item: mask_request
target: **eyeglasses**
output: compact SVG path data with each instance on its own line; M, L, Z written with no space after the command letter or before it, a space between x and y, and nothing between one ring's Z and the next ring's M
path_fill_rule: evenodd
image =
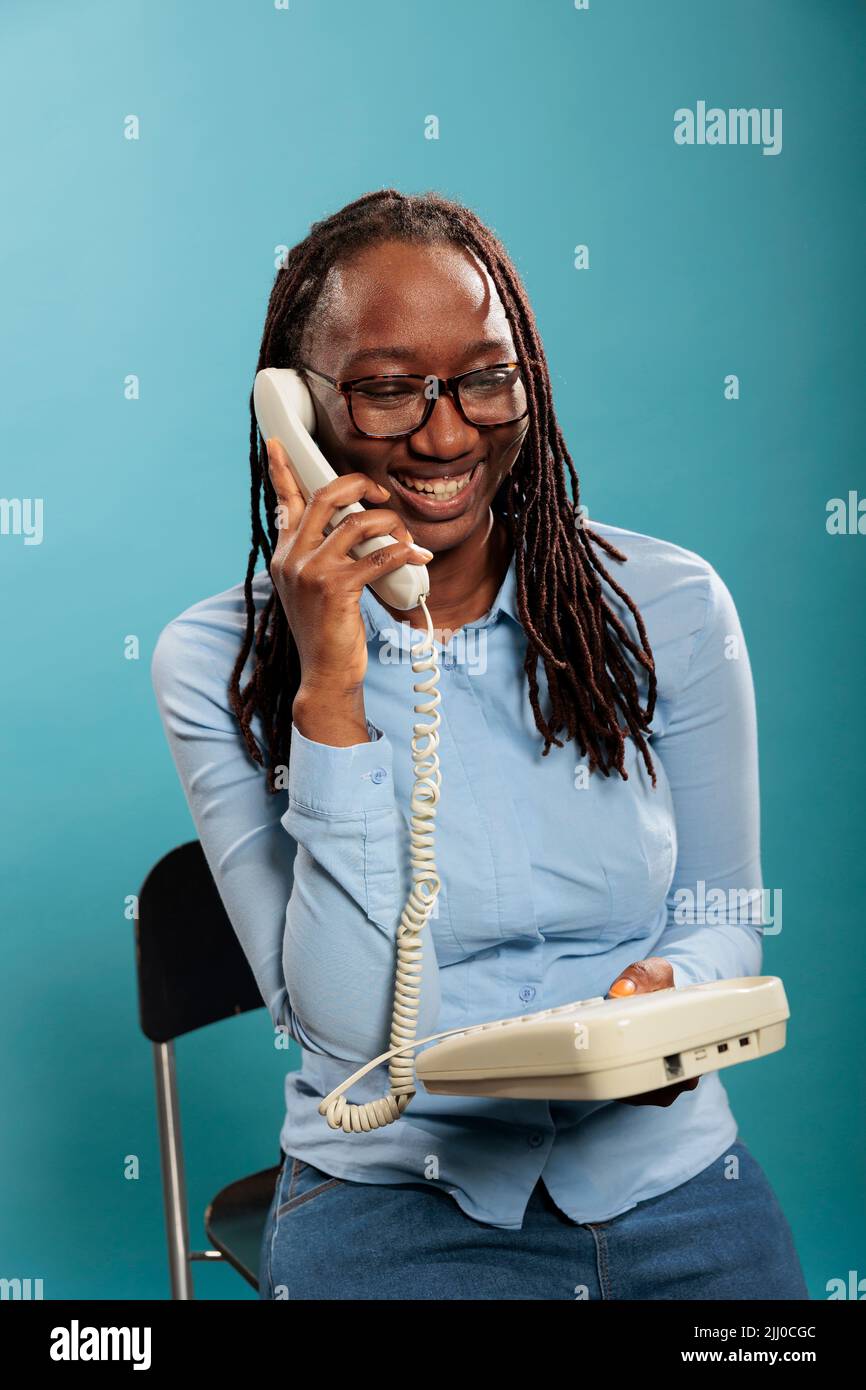
M470 371L448 379L410 374L387 374L339 381L300 363L301 369L343 395L352 423L359 432L369 438L399 438L414 434L426 425L441 394L449 395L463 419L474 427L487 428L518 421L528 414L527 395L520 365L513 361Z

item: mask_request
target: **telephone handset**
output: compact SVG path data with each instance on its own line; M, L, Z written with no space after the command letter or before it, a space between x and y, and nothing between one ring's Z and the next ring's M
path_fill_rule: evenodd
M627 998L582 1000L526 1015L449 1030L416 1040L422 957L420 935L432 912L441 882L435 863L434 822L440 793L438 683L432 620L426 603L430 585L426 567L405 565L372 585L383 601L398 609L422 608L428 629L412 648L412 671L427 676L412 687L422 698L414 712L432 716L430 723L414 723L411 743L414 778L411 800L410 855L413 883L397 929L397 951L390 1049L367 1063L322 1100L318 1108L330 1126L351 1133L368 1132L398 1120L416 1092L415 1048L436 1042L420 1057L416 1073L430 1093L516 1098L588 1100L621 1099L777 1051L784 1046L789 1009L781 979L770 976L745 977L663 990ZM297 371L270 367L256 374L253 397L261 437L280 439L305 498L337 476L312 439L316 412L308 389ZM344 1093L364 1075L387 1061L389 1065L389 1092L379 1100L353 1105ZM352 548L355 558L394 540L376 536ZM334 512L328 531L361 505L353 504Z
M254 408L263 439L277 438L286 450L297 482L307 502L314 490L335 480L338 475L325 458L312 437L315 426L315 410L311 394L302 377L293 369L267 368L257 373L254 385ZM402 610L413 610L429 592L429 578L426 566L405 565L396 571L383 575L370 586L384 602ZM359 542L349 553L357 559L395 542L392 537L375 536ZM336 511L326 529L330 531L349 514L365 510L359 503L352 503Z

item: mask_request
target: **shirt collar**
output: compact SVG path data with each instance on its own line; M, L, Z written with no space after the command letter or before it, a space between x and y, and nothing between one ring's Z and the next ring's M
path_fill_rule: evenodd
M412 646L418 639L417 630L409 629L405 621L399 622L383 605L369 587L365 587L360 598L360 609L365 626L368 642L384 633L390 641L397 641L401 647ZM487 614L471 623L463 625L467 628L486 628L494 625L501 613L521 627L517 605L516 557L512 554L511 560L498 592Z

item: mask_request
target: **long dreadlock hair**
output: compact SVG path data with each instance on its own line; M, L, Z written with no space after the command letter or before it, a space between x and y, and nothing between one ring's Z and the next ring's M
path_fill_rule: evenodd
M508 317L528 396L528 429L517 460L497 492L492 509L504 519L514 545L519 616L528 639L524 665L535 722L544 740L543 754L563 745L557 733L576 740L592 771L617 772L625 781L625 737L633 738L654 787L657 780L644 733L649 729L656 702L655 666L641 613L604 566L598 551L622 562L628 557L583 523L577 474L554 413L548 367L532 311L514 265L498 238L466 207L432 192L412 196L385 189L367 194L312 225L309 234L288 253L272 288L256 371L269 367L298 367L303 336L332 265L373 244L388 240L450 243L470 250L487 268ZM259 554L269 568L277 542L276 495L269 477L265 443L259 432L250 393L250 450L252 540L244 586L247 627L229 685L230 701L251 758L263 768L266 760L250 728L257 712L267 741L268 788L276 792L276 769L289 765L292 705L301 680L299 655L278 595L272 590L256 624L252 583ZM637 643L603 595L602 579L630 610L637 630ZM547 718L540 707L537 665L540 658L546 675L551 709ZM256 659L251 678L241 690L240 678L253 646ZM641 667L647 676L646 706L642 708L636 677ZM566 469L571 481L572 499L566 488ZM267 526L261 520L262 493Z

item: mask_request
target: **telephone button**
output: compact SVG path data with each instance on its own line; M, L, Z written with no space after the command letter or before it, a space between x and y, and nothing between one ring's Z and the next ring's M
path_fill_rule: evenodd
M371 781L376 784L379 784L388 778L388 773L386 769L381 767L373 769L370 775Z

